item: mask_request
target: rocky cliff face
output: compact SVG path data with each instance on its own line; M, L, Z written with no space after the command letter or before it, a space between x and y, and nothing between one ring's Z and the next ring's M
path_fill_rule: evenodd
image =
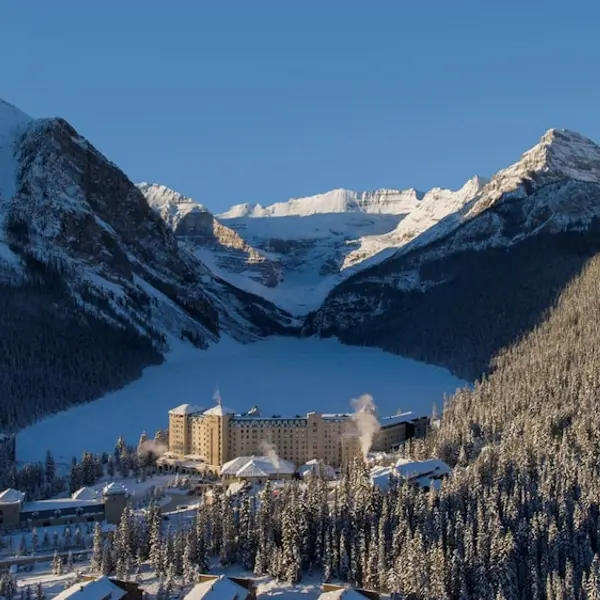
M373 345L408 356L446 366L463 377L474 378L491 368L491 360L498 351L535 326L566 285L600 248L600 147L574 132L550 130L520 161L498 173L458 210L441 220L382 262L351 277L332 290L321 308L309 316L304 327L304 334L334 335L350 343Z
M15 428L42 415L97 396L138 376L143 367L160 361L172 338L186 340L203 349L225 334L242 341L252 341L274 333L287 333L294 328L294 320L261 298L237 289L217 276L183 246L130 180L62 119L32 120L10 105L0 102L0 282L2 286L2 322L0 326L0 348L10 359L0 371L0 384L5 393L0 418L0 427Z
M223 225L203 206L164 186L156 184L140 183L138 187L149 203L174 232L178 240L185 243L200 258L211 262L214 267L225 273L245 276L261 285L268 287L275 287L283 277L279 265L246 243L234 230Z

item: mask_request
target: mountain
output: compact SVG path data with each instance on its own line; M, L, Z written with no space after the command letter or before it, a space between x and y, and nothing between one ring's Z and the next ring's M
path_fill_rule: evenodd
M218 216L222 219L227 219L249 217L253 218L268 217L303 217L320 214L356 212L372 214L406 214L416 207L423 195L413 189L404 190L382 189L369 192L359 192L343 189L337 189L326 193L304 198L293 198L285 202L280 202L264 207L259 204L238 204Z
M513 343L538 324L565 286L600 249L600 147L576 132L548 130L537 145L523 155L519 161L496 174L456 211L452 212L378 264L364 269L345 280L330 292L322 306L306 318L304 335L336 336L348 343L376 346L427 362L443 365L464 378L473 379L493 368L492 360L501 348Z
M0 388L4 391L0 422L0 429L13 429L76 402L92 399L139 376L143 367L160 362L172 339L184 339L203 349L225 334L242 341L252 341L270 334L293 332L294 320L262 298L242 291L220 278L178 242L175 236L133 183L63 119L32 119L11 105L0 101L0 275L2 319L0 323L0 348L5 359L0 370Z
M260 286L275 287L283 277L278 264L246 243L235 231L221 224L205 207L163 185L144 183L136 184L150 205L172 230L177 238L189 248L214 271L225 277L233 275L244 284L244 279L249 279L247 288L254 282Z
M413 189L401 190L382 189L369 192L357 192L340 189L307 198L296 198L264 207L260 205L239 204L216 217L221 223L234 230L253 247L278 263L283 271L277 286L269 290L252 289L293 314L304 315L320 306L329 291L346 278L363 268L386 258L393 249L402 246L450 213L461 207L475 195L484 183L478 178L473 178L457 191L435 188L423 194ZM243 286L243 282L236 279L234 284Z

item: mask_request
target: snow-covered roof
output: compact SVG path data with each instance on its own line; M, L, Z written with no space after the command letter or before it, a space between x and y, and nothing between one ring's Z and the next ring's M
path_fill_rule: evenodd
M127 488L121 483L112 481L103 488L103 495L107 496L110 495L118 495L127 493Z
M22 508L22 513L30 513L54 510L67 511L76 511L77 508L83 508L91 506L100 506L103 504L97 500L88 500L65 498L59 498L55 499L51 499L34 501L25 503Z
M451 474L452 470L447 464L438 459L433 458L421 461L412 461L405 459L399 459L395 466L377 466L372 468L370 474L372 483L379 487L386 488L389 483L390 476L402 478L415 483L423 487L440 486L431 482Z
M24 493L14 489L9 488L0 493L0 504L12 504L19 503L23 501L25 497Z
M97 579L78 583L64 590L55 596L53 600L65 600L71 598L75 598L78 600L119 600L127 595L127 591L114 584L108 577L102 576Z
M263 477L281 474L287 474L292 475L295 471L295 465L289 461L278 458L273 460L266 456L241 456L224 464L221 469L221 475L243 477Z
M405 423L410 421L416 417L412 412L407 412L405 413L401 413L387 417L383 417L379 419L381 427L383 428L395 425L399 423Z
M328 478L334 478L336 473L334 468L317 459L312 459L300 467L299 466L298 473L303 477L310 475L321 475Z
M97 490L93 488L89 487L83 487L75 492L71 496L73 500L81 500L90 501L101 500L102 494Z
M205 410L203 414L207 415L224 416L230 414L235 414L234 411L223 406L219 403L212 408L207 410Z
M451 467L441 460L436 458L433 458L420 461L413 461L399 458L395 466L395 470L402 476L408 478L413 478L431 474L437 476L449 475L452 471Z
M195 585L184 598L184 600L200 600L207 598L210 600L244 600L250 596L250 591L223 575L218 577Z
M322 593L319 597L319 600L365 600L365 596L356 590L350 587L346 587L339 589L330 591Z
M200 413L204 412L206 410L203 408L201 408L196 405L188 404L182 404L170 410L169 409L169 414L184 415L188 415Z

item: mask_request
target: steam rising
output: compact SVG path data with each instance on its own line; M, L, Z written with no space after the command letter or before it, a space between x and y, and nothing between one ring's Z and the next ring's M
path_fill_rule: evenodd
M168 451L168 446L162 442L154 439L148 439L138 445L137 452L138 456L143 457L148 456L146 455L151 454L158 458L159 458Z
M358 398L351 401L352 406L355 412L351 417L356 426L364 460L366 460L375 435L381 428L376 416L376 408L371 394L364 394Z
M216 388L216 389L213 395L213 399L217 405L221 405L222 403L222 401L219 388Z
M276 451L276 447L270 442L263 440L260 444L260 448L264 455L268 457L275 469L278 471L280 470L281 463Z

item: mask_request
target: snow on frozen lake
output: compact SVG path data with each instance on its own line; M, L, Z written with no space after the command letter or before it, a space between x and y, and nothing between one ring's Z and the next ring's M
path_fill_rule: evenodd
M350 401L364 393L372 395L381 415L395 414L398 410L429 414L435 401L440 409L444 394L451 394L465 383L443 369L386 353L377 349L346 346L335 340L272 338L265 341L245 345L226 340L204 352L180 345L170 354L163 365L146 369L142 377L124 388L93 402L77 406L43 420L23 430L17 438L17 456L20 461L42 461L48 448L59 462L67 462L74 456L80 457L84 450L94 452L111 451L119 435L123 435L128 444L137 444L142 430L153 436L157 428L166 428L168 423L167 411L180 403L192 403L211 408L215 389L219 389L224 405L240 413L257 404L264 415L280 414L292 416L310 411L331 412L351 411Z

